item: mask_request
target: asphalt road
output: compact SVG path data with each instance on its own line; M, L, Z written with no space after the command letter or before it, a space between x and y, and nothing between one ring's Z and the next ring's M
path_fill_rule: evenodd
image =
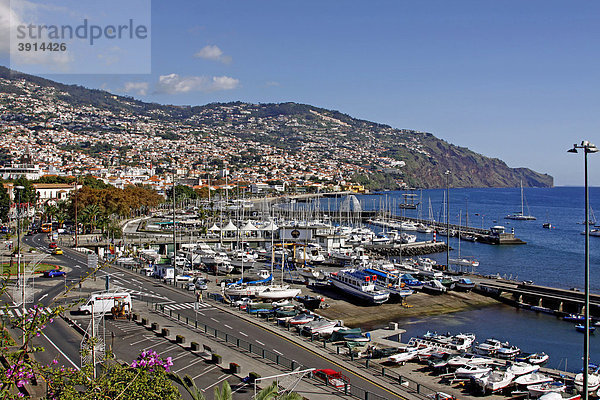
M286 338L290 334L283 329L275 333L258 325L243 319L231 312L212 307L207 303L196 313L193 307L195 297L193 293L165 285L159 281L139 275L132 271L119 268L105 267L97 273L97 279L104 279L109 276L111 288L120 288L131 293L133 297L139 300L163 304L166 310L171 310L192 321L196 318L200 322L273 352L292 359L298 363L312 368L330 368L343 373L349 377L350 383L386 398L398 398L395 394L365 378L354 370L348 369L316 352L301 346ZM245 398L246 387L231 375L225 375L213 364L208 364L200 357L128 321L111 320L105 319L107 349L111 348L118 358L131 361L144 349L152 348L160 352L161 356L171 356L174 361L173 369L194 377L197 384L211 396L213 386L226 379L230 380L230 384L237 392L236 398ZM80 346L82 335L71 328L62 319L57 318L54 323L48 325L38 343L47 349L47 354L40 354L40 361L50 363L56 356L61 364L78 368L80 364ZM87 266L87 256L64 247L64 255L51 256L47 260L70 268L66 281L68 286L75 285L73 290L77 290L76 283L91 273ZM65 288L64 278L53 278L56 285L46 287L36 295L36 301L48 306L58 303ZM24 242L40 251L49 252L45 235L39 234L24 238ZM71 315L73 319L78 320L82 326L87 326L90 317Z

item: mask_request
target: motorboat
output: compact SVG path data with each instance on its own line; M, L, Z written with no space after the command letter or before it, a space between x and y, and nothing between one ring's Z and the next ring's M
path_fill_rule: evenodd
M439 280L435 279L433 280L427 281L423 286L422 290L425 292L432 294L441 294L446 293L447 289Z
M476 364L472 364L468 363L456 369L455 373L456 377L461 378L478 378L490 372L492 368L486 365Z
M388 301L390 293L384 290L379 290L376 285L377 275L370 274L362 270L354 269L343 269L330 275L331 284L343 292L364 301L369 304L381 304Z
M466 291L466 292L470 291L475 287L475 283L468 278L460 278L455 284L455 289L461 291Z
M472 344L475 340L475 335L468 333L464 334L450 335L451 334L442 335L435 333L430 334L426 334L422 337L412 337L407 344L410 346L431 346L435 351L457 354L470 350Z
M455 356L448 360L448 366L450 367L457 368L463 366L467 364L476 365L487 365L493 362L490 358L478 356L479 355L465 353L461 355Z
M400 281L403 283L411 289L415 290L419 290L423 288L423 282L415 278L410 274L407 273L400 276Z
M388 271L375 268L365 268L363 271L373 275L377 276L375 283L379 289L388 291L392 297L403 299L413 294L413 290L412 290L404 286L407 286L401 282L399 276L393 273Z
M296 295L295 300L303 304L307 309L312 310L319 308L324 300L322 297L318 297L307 295L304 296L297 296Z
M298 269L298 274L302 277L307 281L312 280L317 280L321 278L321 272L309 266L305 266L303 267Z
M580 314L568 314L567 316L566 314L563 318L564 321L572 322L583 323L585 322L585 316Z
M479 265L479 261L475 259L471 258L461 257L463 258L450 258L449 261L450 264L469 267L478 267Z
M574 394L563 392L549 392L539 397L540 400L580 400L582 395L578 394Z
M319 320L314 320L302 325L302 332L307 334L311 336L315 334L325 335L329 335L333 333L334 329L339 323L339 321L332 321L325 319L321 319Z
M448 365L448 360L452 357L452 353L440 352L436 352L431 354L429 358L427 360L427 365L434 370L447 367Z
M268 285L265 289L256 294L257 298L268 300L274 300L287 299L292 298L297 296L301 293L301 289L292 288L288 285Z
M490 338L485 340L486 341L475 346L475 352L481 355L485 355L489 356L491 355L495 355L498 349L503 348L501 347L509 345L507 342L502 342L494 338Z
M585 332L585 325L581 324L579 324L575 326L575 329L579 332ZM596 327L594 326L589 326L588 329L590 334L593 334L595 331Z
M541 366L537 365L533 365L525 362L514 362L508 366L507 371L509 371L515 375L516 376L526 375L539 370Z
M510 385L515 377L510 371L506 370L493 370L479 377L475 378L475 384L484 392L495 392L503 389Z
M513 359L520 353L521 349L519 347L512 345L510 345L506 344L508 345L503 345L501 348L496 351L496 356L503 359L507 359L509 360Z
M315 316L311 314L302 313L304 314L299 314L288 321L290 325L295 325L295 326L299 325L303 325L308 323L314 320Z
M515 384L525 386L534 385L543 383L552 382L553 378L549 377L548 375L544 374L538 370L531 373L519 376L514 380Z
M590 371L588 374L588 392L597 391L600 386L600 375L598 375L597 369L593 370L590 367ZM584 373L578 373L575 377L574 384L577 391L581 393L583 391L583 387Z
M392 355L388 358L388 362L395 364L404 364L408 361L415 359L420 355L430 353L432 348L427 346L425 347L412 347L408 346L403 353L402 352Z
M567 386L563 382L554 381L548 382L537 384L527 386L527 389L531 397L539 397L547 393L554 392L565 392Z

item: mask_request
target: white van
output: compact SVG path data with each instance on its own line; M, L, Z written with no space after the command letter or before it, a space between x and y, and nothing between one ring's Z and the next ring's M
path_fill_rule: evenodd
M129 312L132 310L132 301L130 293L122 292L106 292L102 293L92 294L88 301L83 305L79 307L79 311L86 314L91 314L93 309L94 314L105 314L111 312L112 307L120 303L128 304Z

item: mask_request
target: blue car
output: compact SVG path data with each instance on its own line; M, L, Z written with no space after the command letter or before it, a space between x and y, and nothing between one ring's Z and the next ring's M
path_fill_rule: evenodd
M44 277L50 278L64 276L65 274L65 272L60 270L49 270L44 272Z

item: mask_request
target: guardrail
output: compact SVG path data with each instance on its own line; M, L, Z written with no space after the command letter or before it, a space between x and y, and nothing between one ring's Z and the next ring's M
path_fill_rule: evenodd
M232 334L224 332L207 324L189 318L171 310L165 310L164 304L152 303L153 309L197 330L206 335L222 341L239 349L274 363L288 370L305 369L309 367L289 358ZM436 395L436 390L430 388L385 367L372 363L370 359L365 359L365 366L372 374L385 380L408 394L425 399L429 395ZM337 388L343 393L363 400L384 400L389 399L378 394L352 384L342 388ZM355 361L354 355L351 351L347 353L341 352L338 346L335 351L331 350L332 346L327 347L326 342L322 341L323 347L329 349L329 355L345 361ZM218 302L223 302L223 297L217 293L208 293L208 298ZM315 335L306 339L315 342Z

